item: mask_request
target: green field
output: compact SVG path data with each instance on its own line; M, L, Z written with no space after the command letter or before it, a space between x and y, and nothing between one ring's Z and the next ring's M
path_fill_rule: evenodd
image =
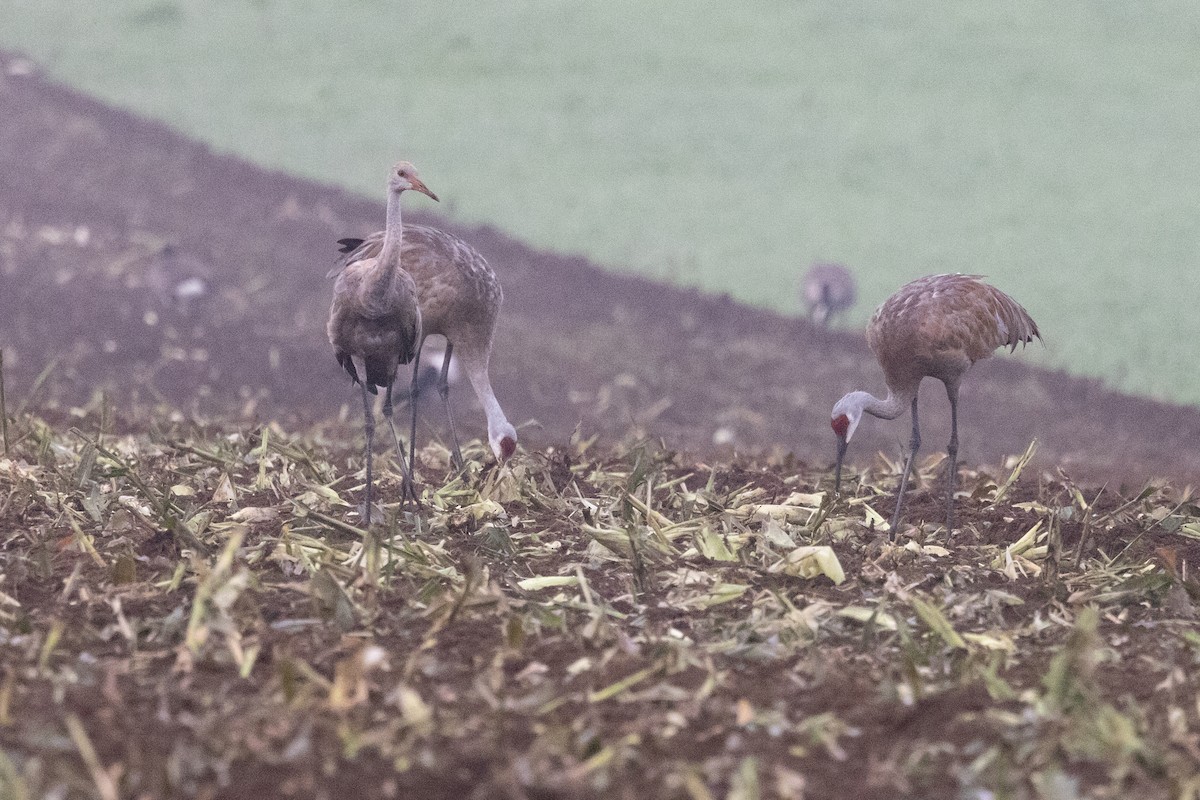
M24 50L71 84L262 163L379 194L385 165L401 154L415 161L455 219L493 223L536 244L793 311L795 276L814 258L841 259L859 271L864 299L853 325L903 280L935 271L979 271L1019 298L1041 323L1050 347L1026 356L1152 395L1200 403L1200 371L1179 367L1200 361L1197 264L1200 235L1200 5L1182 2L1056 2L1028 0L999 4L817 2L801 3L634 2L315 3L298 0L117 0L103 4L0 0L0 46Z

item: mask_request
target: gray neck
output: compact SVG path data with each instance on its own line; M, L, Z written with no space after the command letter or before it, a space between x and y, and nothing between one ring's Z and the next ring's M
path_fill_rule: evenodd
M481 364L468 362L464 360L463 365L469 380L484 410L488 421L489 435L494 434L499 428L510 425L497 399L491 386L486 362Z
M363 291L367 310L374 314L386 313L390 305L394 303L397 276L401 266L400 256L402 240L402 229L399 192L388 192L387 213L383 247L375 266L365 280Z
M897 418L910 407L913 397L895 394L890 388L886 399L878 398L866 392L860 393L864 396L862 404L863 411L878 418L890 420Z
M384 240L380 258L389 270L392 264L399 264L399 255L402 244L403 234L403 229L401 213L401 198L402 192L389 191L387 204Z
M506 434L516 438L516 431L508 420L495 395L490 382L486 355L482 361L465 354L461 364L486 414L488 426L489 443L495 448L499 438Z

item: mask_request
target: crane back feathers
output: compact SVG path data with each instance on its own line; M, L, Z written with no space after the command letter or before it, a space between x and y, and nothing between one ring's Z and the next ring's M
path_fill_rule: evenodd
M456 350L468 349L483 352L489 350L496 320L503 302L503 293L500 282L485 258L472 246L453 235L427 226L405 226L401 254L404 269L414 278L423 316L423 335L441 334L454 343ZM350 263L379 256L382 250L383 232L376 232L363 239L349 236L338 241L341 257L328 276L333 277L342 273Z
M899 391L927 376L955 382L972 363L990 357L998 347L1015 347L1041 337L1037 325L1025 309L1010 296L985 283L979 275L948 274L923 277L903 286L876 310L867 328L868 343L884 369L889 384Z
M471 285L483 299L491 299L497 306L502 302L503 294L499 282L487 261L475 248L456 236L428 226L408 225L404 229L401 259L405 270L412 274L420 286L423 276L444 270L446 265L452 264L465 282ZM379 256L382 250L384 235L382 231L378 231L363 239L349 236L338 240L338 252L344 254L326 276L331 279L342 272L348 264Z

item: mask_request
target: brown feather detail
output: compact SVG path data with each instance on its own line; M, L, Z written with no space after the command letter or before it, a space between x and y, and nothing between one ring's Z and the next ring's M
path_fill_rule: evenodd
M405 227L401 257L404 268L414 279L421 310L424 336L439 334L446 336L458 348L489 349L496 321L503 302L503 293L499 280L486 260L476 249L457 237L429 226L411 225ZM341 259L330 275L340 274L350 263L378 257L382 249L383 231L370 235Z
M915 386L926 375L955 383L972 363L990 357L998 347L1014 347L1041 337L1037 325L1021 305L1008 295L982 281L981 276L953 274L924 277L903 286L876 310L867 328L868 343L883 367L889 384L899 391Z
M340 271L334 289L334 297L327 326L327 334L341 365L358 382L363 381L373 393L378 386L387 387L393 382L399 365L408 363L413 359L421 329L421 316L416 300L416 288L412 277L403 269L396 269L389 284L380 285L379 279L383 271L376 257L351 262ZM352 356L360 357L366 375L360 375Z

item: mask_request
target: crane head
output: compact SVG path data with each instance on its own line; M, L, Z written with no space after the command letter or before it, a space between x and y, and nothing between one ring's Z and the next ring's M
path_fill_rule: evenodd
M514 455L518 441L516 429L505 420L493 424L489 421L489 443L498 463L504 463Z
M841 468L848 444L862 418L865 397L870 396L863 392L851 392L840 399L834 406L831 416L831 426L838 439L838 445L835 478L835 492L840 491Z
M851 392L840 399L833 408L831 415L831 426L838 437L848 443L851 439L862 417L865 400L871 396L864 392Z
M847 436L850 423L849 417L845 414L841 414L831 419L831 426L837 436L843 440L848 440Z
M511 437L503 437L500 443L501 458L506 461L514 455L516 448L516 440Z
M419 177L415 168L409 161L399 161L393 167L389 177L389 190L399 193L408 190L414 190L426 195L435 201L439 198L425 185Z

